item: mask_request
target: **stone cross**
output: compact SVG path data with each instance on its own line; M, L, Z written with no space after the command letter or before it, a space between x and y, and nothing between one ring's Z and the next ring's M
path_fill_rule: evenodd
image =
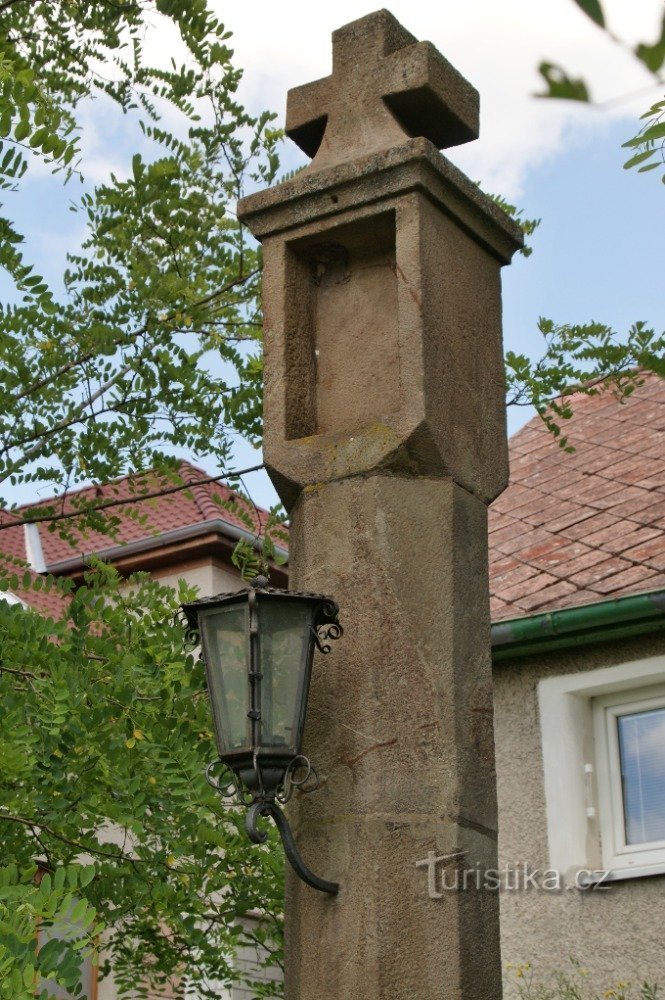
M386 11L382 11L333 32L333 72L330 76L291 90L288 94L286 132L314 161L314 169L402 143L408 136L424 136L438 148L453 146L478 138L479 94L441 55L429 42L419 42Z
M286 1000L497 1000L501 993L498 896L470 882L467 891L445 891L432 859L450 858L473 871L497 868L497 823L493 741L487 550L487 504L505 488L508 475L501 323L500 269L522 243L520 229L436 150L437 145L470 139L476 130L476 93L428 44L418 43L384 10L334 32L333 76L290 92L287 129L315 161L294 179L240 201L238 214L264 246L265 462L291 518L290 582L293 589L333 594L346 632L334 656L314 664L304 748L322 779L316 794L295 797L288 811L305 862L321 876L342 884L337 897L315 892L286 872Z

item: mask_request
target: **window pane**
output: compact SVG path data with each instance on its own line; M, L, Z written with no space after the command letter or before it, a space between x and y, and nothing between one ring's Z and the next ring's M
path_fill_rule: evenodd
M76 926L68 923L55 924L47 927L42 924L38 930L38 945L40 949L50 940L70 940L76 937ZM96 970L92 963L92 956L83 959L81 967L81 979L82 993L76 995L90 1000L94 995L94 989L96 981ZM47 990L49 995L60 1000L70 1000L74 995L62 987L55 984L52 980L40 979L39 984L39 991Z
M311 607L300 602L271 598L260 603L260 634L262 671L263 675L261 693L262 725L262 742L277 746L295 746L297 738L296 730L301 688L304 677L304 650L309 641L309 626L311 618Z
M621 716L617 718L621 766L626 840L626 844L637 844L665 840L665 707L643 712Z
M201 617L200 624L207 653L207 673L210 697L216 722L225 749L232 749L246 745L248 738L247 712L249 707L248 686L248 647L247 604L230 606Z

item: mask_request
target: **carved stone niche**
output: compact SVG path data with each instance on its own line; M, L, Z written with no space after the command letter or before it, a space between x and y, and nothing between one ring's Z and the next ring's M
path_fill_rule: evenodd
M508 473L501 324L500 268L523 242L519 228L425 139L419 136L396 147L291 180L241 201L238 214L264 246L265 366L265 459L269 473L287 508L303 489L337 479L372 473L450 478L488 503L506 486Z
M385 417L399 412L401 395L395 216L394 210L371 216L370 228L363 218L294 241L288 244L289 264L294 276L287 308L286 326L291 335L285 338L285 366L289 388L285 400L287 441L309 436L353 434L372 424L378 416Z

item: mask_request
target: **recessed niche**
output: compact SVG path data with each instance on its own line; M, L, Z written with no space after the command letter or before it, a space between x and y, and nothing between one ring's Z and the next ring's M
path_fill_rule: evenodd
M397 286L394 213L390 212L338 227L291 244L287 282L286 393L287 439L314 434L330 434L354 430L400 409L400 389Z

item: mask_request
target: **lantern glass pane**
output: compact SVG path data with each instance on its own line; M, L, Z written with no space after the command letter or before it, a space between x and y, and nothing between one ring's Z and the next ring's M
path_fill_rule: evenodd
M248 744L249 672L248 609L246 604L236 604L219 609L200 617L200 626L204 647L209 691L215 723L218 745L222 753Z
M312 608L310 602L277 599L273 598L260 602L259 619L262 681L261 687L262 745L285 746L299 749L300 725L304 710L303 700L306 696L307 670L308 653L312 642L310 626L312 618Z

